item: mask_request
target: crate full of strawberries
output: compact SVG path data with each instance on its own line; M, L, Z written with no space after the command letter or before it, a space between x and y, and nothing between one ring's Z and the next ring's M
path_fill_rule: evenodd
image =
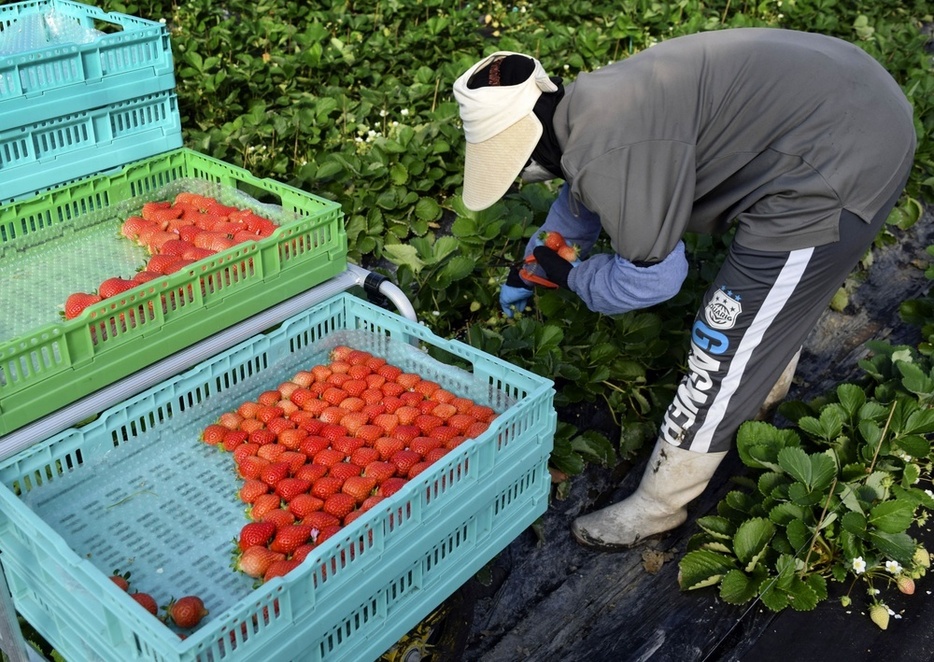
M115 406L87 425L65 431L0 464L0 550L16 607L67 658L92 654L106 660L358 660L378 657L545 511L550 485L547 467L556 423L551 382L456 341L442 340L422 326L345 293L330 299L168 381Z

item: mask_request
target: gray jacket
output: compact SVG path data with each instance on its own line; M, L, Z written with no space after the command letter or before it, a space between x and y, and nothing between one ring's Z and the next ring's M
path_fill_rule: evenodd
M828 36L766 28L742 28L695 34L666 41L620 62L580 76L569 86L555 113L555 126L573 209L576 203L595 213L618 255L630 261L660 262L674 250L685 232L718 233L737 222L735 241L751 249L788 251L836 241L840 211L847 208L868 222L901 183L911 166L916 140L911 107L896 82L871 56L852 44Z

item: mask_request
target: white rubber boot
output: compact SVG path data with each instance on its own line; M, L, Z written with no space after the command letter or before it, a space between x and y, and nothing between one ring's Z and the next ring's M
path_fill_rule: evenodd
M630 547L647 538L675 528L687 519L686 505L702 493L727 452L701 453L684 450L659 439L651 455L640 484L634 493L623 501L576 519L571 526L572 532L578 541L585 546L606 551L619 551Z
M800 348L792 358L769 393L761 406L756 419L759 420L766 420L771 414L773 409L783 401L789 392L796 370L802 350Z

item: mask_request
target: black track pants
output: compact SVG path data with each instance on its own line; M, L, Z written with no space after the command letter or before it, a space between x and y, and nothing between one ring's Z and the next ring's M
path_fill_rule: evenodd
M708 290L693 324L689 368L665 416L659 434L668 442L694 452L716 452L729 450L739 425L754 417L786 366L804 342L835 293L869 247L898 198L897 193L871 223L866 223L853 214L843 211L840 223L840 240L832 244L787 252L766 252L751 250L734 243L717 277Z

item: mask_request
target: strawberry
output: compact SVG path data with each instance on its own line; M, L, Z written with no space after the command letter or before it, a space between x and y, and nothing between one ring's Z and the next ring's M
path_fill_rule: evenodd
M366 405L365 401L358 397L353 396L349 396L341 401L338 406L341 408L353 413L359 413Z
M297 495L288 502L288 510L295 516L297 520L302 520L313 512L319 511L323 507L324 501L319 498L307 493Z
M265 428L257 429L249 434L249 443L253 443L260 446L275 443L277 439L276 435L271 431Z
M78 316L89 306L99 303L102 299L98 294L77 292L69 295L66 300L64 308L64 316L66 320L73 319Z
M558 256L567 261L573 263L578 261L579 257L579 247L571 245L567 245L558 249L557 252Z
M493 409L489 407L477 404L473 404L468 412L467 412L477 420L481 422L488 423L495 417L495 413Z
M285 554L272 551L264 546L255 546L244 550L235 563L235 569L246 574L251 577L256 578L263 577L270 565L274 563L285 559Z
M473 401L467 398L457 397L449 402L456 408L458 414L467 414L470 410L475 404Z
M345 380L343 384L341 384L341 388L351 396L358 397L368 388L367 382L362 379L350 378L352 379ZM351 370L358 368L361 366L351 366Z
M425 462L432 463L436 462L449 452L449 448L442 446L433 449L425 454Z
M291 560L299 563L303 562L308 555L315 550L316 546L313 542L309 542L298 547L291 555ZM313 535L316 533L313 529Z
M334 424L325 424L319 432L320 436L325 438L331 442L343 437L348 436L348 429L341 424Z
M299 565L299 562L293 559L273 562L269 567L263 577L263 582L268 582L274 578L286 575Z
M346 515L343 519L343 525L347 526L365 513L359 508L355 509L357 510L352 511Z
M306 464L307 458L304 453L294 450L285 450L279 457L279 461L288 463L290 475L294 475L300 468Z
M488 423L477 421L469 426L464 432L464 436L471 438L476 438L483 434L489 427Z
M445 444L454 437L460 435L460 431L453 427L442 425L430 429L428 436L439 441L439 445Z
M315 541L316 545L322 545L326 540L340 532L341 528L342 528L339 522L338 524L322 528L315 537Z
M352 477L359 476L363 471L363 467L349 462L340 462L330 467L329 474L330 475L345 481Z
M350 412L343 417L340 424L345 427L350 434L354 435L358 429L368 424L368 418L361 412L357 411L355 412Z
M286 462L277 462L270 462L261 472L260 479L269 485L276 488L277 493L282 494L278 487L281 481L288 477L290 472L290 465Z
M410 426L414 423L416 417L422 413L417 407L405 405L395 410L394 414L397 418L400 424ZM470 423L476 420L471 417Z
M907 595L912 595L915 591L915 584L914 579L906 575L899 575L896 579L896 584L899 591Z
M361 350L352 349L347 355L344 360L352 366L359 365L365 365L373 356L368 352Z
M432 414L422 414L417 416L414 423L419 429L422 434L427 434L434 428L443 425L443 420L440 418Z
M130 593L130 597L142 606L142 607L155 616L158 612L158 606L154 598L150 594L141 592Z
M342 520L351 512L356 508L357 500L352 496L342 492L338 492L326 498L324 503L323 510L328 513L333 515L339 519Z
M210 445L216 445L223 442L224 436L228 429L217 424L210 424L202 431L201 438L202 441Z
M146 227L154 225L152 222L145 219L140 216L130 216L122 223L120 233L126 238L135 241L138 237L141 230Z
M311 390L306 387L298 387L292 391L289 397L290 400L300 408L304 409L306 403L316 399Z
M386 498L390 497L399 491L408 482L407 479L396 476L387 479L380 485L377 491L377 494Z
M280 508L268 511L260 521L265 521L274 523L278 529L295 523L295 517L291 512L283 508Z
M258 521L262 521L265 516L270 512L281 508L281 499L278 494L268 492L257 497L250 507L248 513L251 520Z
M277 483L274 489L277 494L287 503L299 495L307 493L312 487L312 482L306 479L293 477L284 478Z
M209 249L199 248L192 245L180 256L184 259L194 262L210 257L215 254L215 251Z
M890 616L887 608L883 605L879 603L875 603L870 608L870 612L869 612L871 620L882 630L886 630L888 626Z
M351 364L347 374L354 380L358 380L366 384L366 377L373 373L373 369L364 363L358 363L350 362Z
M343 479L333 476L324 476L314 482L311 489L311 493L315 496L325 500L330 496L338 492L341 488L343 484Z
M251 455L256 455L258 450L260 447L258 445L249 443L241 443L233 452L233 459L236 465L238 465L247 457Z
M377 485L377 481L373 477L359 476L352 476L346 479L341 489L342 492L349 495L354 498L357 504L361 504L366 498L370 496Z
M217 423L231 430L237 430L244 418L235 412L225 412L219 416Z
M238 540L238 546L241 551L245 550L250 547L258 545L267 545L272 540L276 533L276 526L273 522L254 521L244 525L241 529Z
M351 463L364 467L372 462L380 460L380 454L376 449L368 446L363 446L353 451L349 459Z
M350 354L354 350L350 347L346 345L338 345L331 350L329 357L332 362L340 362L345 360Z
M176 626L184 629L188 629L196 627L204 617L208 615L209 613L200 597L191 595L180 598L169 602L165 609L168 619L172 621Z
M333 386L324 391L320 397L334 407L350 395L346 391L341 388Z
M329 469L327 466L314 463L308 463L303 465L300 469L295 472L295 477L310 481L313 483L322 477L326 475Z
M434 437L418 437L409 442L409 449L417 453L423 458L427 455L427 453L435 448L442 446L442 440Z
M459 435L452 438L444 444L444 448L450 450L455 448L466 441L469 438L463 435Z
M423 399L416 406L420 413L427 414L431 414L440 404L442 404L430 399Z
M359 448L364 446L365 442L363 438L345 435L334 440L331 444L331 449L338 451L344 454L345 458L347 457Z
M381 484L386 480L395 475L397 469L395 463L379 460L366 464L362 475L374 479L377 485Z
M346 454L338 450L331 448L326 448L315 455L312 459L315 464L321 464L330 467L346 459Z
M254 454L271 462L278 462L280 457L287 449L276 442L271 444L257 445L257 449Z
M116 570L114 574L109 577L112 582L116 585L122 590L128 592L129 588L129 573L118 574Z
M404 449L406 445L406 441L398 437L381 437L374 442L374 449L378 451L382 460L387 460L395 453Z
M424 397L429 398L434 393L441 388L438 383L430 380L423 379L416 383L413 387L415 391L423 395Z
M325 382L329 378L333 371L328 366L322 365L315 365L310 370L316 382Z
M292 524L281 528L276 532L273 539L269 544L269 550L276 552L280 552L288 555L295 551L300 545L307 543L310 539L312 527L304 524Z
M403 402L405 406L413 408L418 408L420 403L424 400L424 396L422 394L415 391L407 391L399 395L399 397Z
M367 412L370 417L374 416L385 411L385 406L380 407L385 396L379 388L369 387L361 393L359 397L363 400L366 405L362 411ZM378 412L374 413L369 409L374 407L379 408Z
M378 504L386 498L378 494L374 494L364 500L359 509L360 512L365 512L376 506Z
M278 400L272 405L260 403L261 406L256 410L256 419L261 421L266 424L275 419L284 417L284 411L278 404Z
M300 410L294 412L289 415L290 419L296 422L297 427L307 432L311 435L315 435L319 433L324 424L316 418L316 416L311 412Z
M252 455L245 458L238 466L238 472L241 477L248 479L255 479L259 480L263 470L269 463L269 461L256 455Z
M376 369L376 374L384 378L385 382L395 382L398 377L402 374L402 370L398 367L387 363Z
M418 383L422 380L421 376L415 373L409 373L401 372L394 381L407 390L413 390Z
M356 437L367 444L372 444L379 438L385 435L385 431L381 426L369 424L361 427L356 431Z
M558 231L549 231L540 234L539 238L541 239L543 245L556 252L562 247L567 245L563 236Z
M421 435L421 430L415 425L399 425L394 430L392 436L402 441L406 444L416 437Z
M281 432L297 427L296 423L283 415L281 415L265 421L266 427L274 434L278 437ZM263 408L256 413L259 418L265 410ZM282 406L277 408L282 410Z
M302 519L302 523L311 526L315 530L319 531L332 526L337 526L341 523L335 516L322 510L320 510L308 514Z
M238 492L239 498L245 503L254 503L258 497L269 492L270 486L263 481L254 478L245 480Z
M166 240L159 248L159 253L162 254L173 255L177 257L182 257L190 248L194 248L193 244L178 238Z
M380 374L372 372L365 377L368 389L379 390L382 385L387 381L386 377Z
M303 388L307 388L311 383L315 381L314 375L312 372L305 370L300 370L292 377L291 381Z
M430 411L431 414L440 418L445 421L452 416L457 415L457 411L453 404L447 403L440 403Z
M390 457L390 461L396 465L398 475L403 476L407 476L411 467L417 463L422 461L422 457L416 451L405 449L395 453Z
M334 361L328 365L332 372L332 375L328 378L329 384L338 385L351 378L348 372L350 368L350 364L344 361Z
M319 413L319 419L326 424L338 424L343 417L348 413L348 411L339 407L329 405Z
M445 420L445 425L455 429L462 433L473 424L476 420L475 418L467 414L461 413L456 413Z
M142 283L149 282L156 279L164 275L146 270L142 270L133 275L132 280L137 283Z
M384 413L373 417L372 424L379 427L383 432L385 434L390 434L393 430L400 422L399 418L397 414Z
M390 382L388 381L379 388L383 392L384 396L398 396L408 390L403 386L397 382Z
M222 441L222 445L225 451L230 452L234 451L241 445L247 442L248 434L242 430L227 430Z
M317 434L311 434L302 440L299 447L300 452L312 458L319 452L329 447L330 443L330 440Z

